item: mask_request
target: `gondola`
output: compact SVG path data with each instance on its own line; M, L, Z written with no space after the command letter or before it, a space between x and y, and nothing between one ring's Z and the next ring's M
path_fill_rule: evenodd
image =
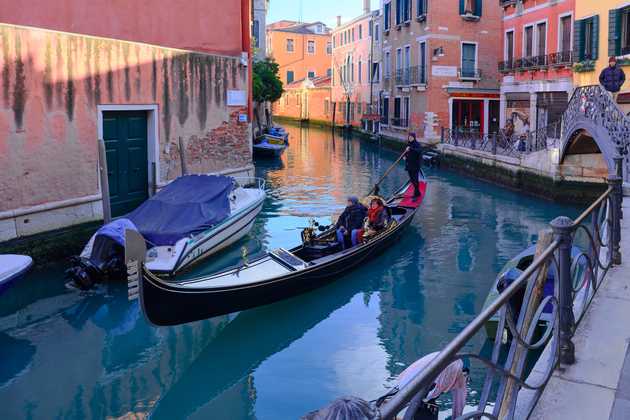
M159 326L178 325L273 303L317 288L337 279L345 272L364 263L394 243L396 239L411 223L426 194L427 182L422 174L419 179L422 196L413 199L413 186L408 182L385 201L390 220L386 228L374 235L367 236L361 244L344 250L336 243L334 226L317 235L313 226L302 231L303 244L290 250L280 249L274 250L262 257L233 269L191 280L172 282L162 279L147 269L143 262L145 242L135 231L127 231L127 262L129 277L129 299L140 297L142 309L150 322Z

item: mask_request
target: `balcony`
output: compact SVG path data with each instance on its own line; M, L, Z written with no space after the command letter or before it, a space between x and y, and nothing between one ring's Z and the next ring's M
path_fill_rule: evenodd
M426 67L424 66L415 66L405 69L401 69L396 72L396 86L401 87L426 85L427 76Z
M571 67L574 61L572 51L563 51L565 52L550 53L552 54L538 56L524 57L517 59L502 61L498 63L499 72L504 73L509 73L515 71L528 71L543 70L549 67Z
M407 128L408 126L408 121L407 119L397 118L395 117L391 119L391 125L396 128Z
M481 73L480 69L476 68L477 69L459 68L458 71L458 78L463 81L479 81L481 78Z

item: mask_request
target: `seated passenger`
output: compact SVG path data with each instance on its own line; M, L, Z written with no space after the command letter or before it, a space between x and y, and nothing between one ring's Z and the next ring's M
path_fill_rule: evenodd
M339 218L336 224L337 234L337 240L341 245L342 249L346 249L346 239L349 235L351 239L352 246L356 246L359 242L359 233L362 228L364 220L367 214L367 210L365 206L359 202L358 197L352 196L348 198L348 204L344 211Z
M382 200L378 198L373 198L370 203L370 208L368 211L368 221L367 226L370 230L379 231L385 228L388 220L388 216L387 211Z

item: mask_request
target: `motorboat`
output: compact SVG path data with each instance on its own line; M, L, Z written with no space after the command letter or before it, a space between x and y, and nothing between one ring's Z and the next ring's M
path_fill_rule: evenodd
M33 264L32 258L28 256L8 254L6 255L0 255L0 293L6 291L9 287L20 279L29 271Z
M202 175L187 175L173 181L132 212L100 228L88 242L80 256L73 258L73 265L67 272L68 277L81 289L90 289L94 284L107 280L124 279L126 275L125 258L125 230L129 229L139 232L147 246L145 265L155 276L172 277L234 243L249 233L266 197L264 180L248 178L241 179L224 176Z
M267 133L266 133L268 137L273 138L280 138L284 140L287 145L289 144L289 133L283 127L279 126L273 126L268 129Z
M369 261L382 251L395 244L398 237L409 226L425 197L427 186L425 178L421 174L420 181L421 197L413 197L414 189L408 182L384 202L389 216L389 221L384 229L370 235L364 235L362 242L355 246L344 249L337 241L335 227L310 226L302 231L302 244L292 249L276 249L251 262L245 261L235 268L189 280L177 281L168 281L153 273L149 265L142 261L146 253L142 237L132 230L127 231L129 279L129 298L140 297L142 309L150 322L159 326L178 325L273 303L315 289L340 278L342 274Z
M258 138L253 146L253 151L255 156L262 157L280 157L284 152L288 146L288 141L283 137L279 137L268 134L265 134Z
M483 309L489 307L509 285L516 281L525 270L533 263L537 245L532 245L506 263L497 276L484 303ZM577 301L582 294L588 292L589 271L587 267L587 261L579 247L573 246L571 251L572 265L572 279ZM556 268L552 265L548 270L544 286L542 299L554 295L555 287L554 288ZM495 338L499 322L499 315L497 312L485 325L487 336L491 339ZM524 291L523 289L512 298L510 304L515 318L517 318L523 301ZM553 305L550 301L545 307L540 318L540 327L543 327L552 320Z

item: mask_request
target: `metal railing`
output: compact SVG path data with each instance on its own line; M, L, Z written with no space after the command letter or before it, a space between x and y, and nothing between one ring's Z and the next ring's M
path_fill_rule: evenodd
M541 232L535 258L529 267L449 343L442 350L437 357L405 387L399 390L379 408L381 419L393 419L411 403L412 405L425 395L441 372L453 361L464 358L487 367L476 410L463 415L458 419L513 419L519 402L519 415L530 415L555 369L561 364L569 365L575 363L575 347L572 341L573 334L611 266L622 263L619 250L622 189L619 175L609 175L607 191L574 221L567 217L558 217L550 223L550 230ZM497 329L490 358L475 352L463 351L491 319L496 319ZM538 359L545 367L535 382L528 378L527 362L531 356L543 357L539 353L548 345L548 359ZM554 295L544 296L543 291L549 272L553 273ZM533 394L528 398L519 398L519 390L528 390ZM409 409L404 418L411 419L413 415ZM580 245L584 245L577 253L573 250ZM621 165L621 158L617 158L617 165ZM545 311L549 317L543 321ZM522 303L519 297L522 292Z
M474 150L478 150L490 153L494 155L501 155L515 157L539 151L545 150L558 145L561 137L562 121L557 121L546 126L533 131L521 134L510 134L503 130L497 133L488 134L484 134L474 131L453 130L444 128L441 134L441 141L442 143Z
M551 54L536 56L524 57L502 61L498 62L498 67L499 71L504 73L508 72L519 71L543 69L549 67L556 67L569 66L573 64L573 51L562 51L564 52L549 53Z
M465 68L459 68L458 71L458 78L461 80L480 80L481 78L481 70L477 68L473 69Z
M426 68L425 66L415 66L404 69L400 69L396 71L396 86L400 86L421 85L426 84L427 77Z
M392 118L391 121L391 125L394 127L400 128L404 128L408 127L408 121L407 119L399 118Z

